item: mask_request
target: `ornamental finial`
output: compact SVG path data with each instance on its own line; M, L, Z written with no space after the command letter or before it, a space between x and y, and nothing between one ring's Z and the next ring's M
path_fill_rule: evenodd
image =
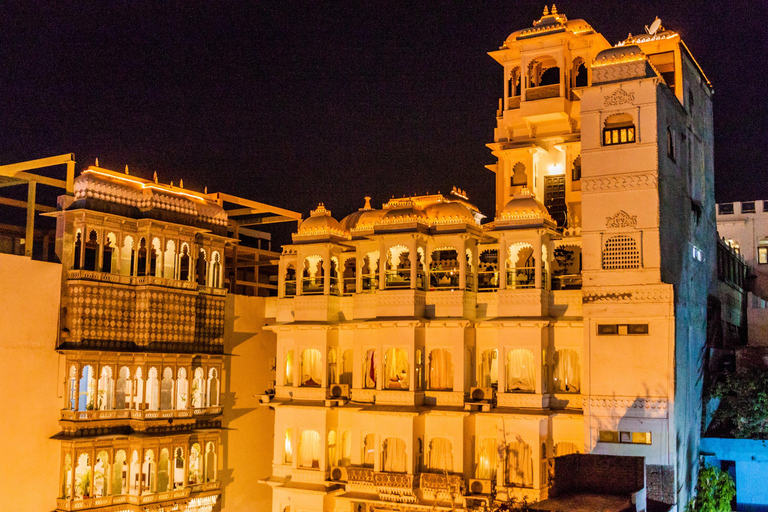
M180 188L184 188L183 181L183 179L180 179L179 186Z
M371 210L372 208L370 203L371 197L369 196L365 196L365 204L363 209L366 210Z
M158 176L156 170L153 175L154 183L158 184Z
M97 157L95 160L95 166L98 167L99 167L99 161Z
M545 16L549 15L549 11L547 6L545 5L543 12L543 16Z
M557 9L555 4L552 4L551 14L554 15L558 14L557 13Z
M125 174L127 175L131 174L129 172L129 168L127 164L126 163L125 170Z

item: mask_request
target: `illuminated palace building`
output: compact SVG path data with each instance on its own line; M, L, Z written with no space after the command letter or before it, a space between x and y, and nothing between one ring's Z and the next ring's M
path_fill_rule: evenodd
M488 223L463 192L392 199L377 210L368 204L338 222L322 204L302 223L281 256L276 321L267 327L277 335L276 393L268 405L275 410L271 484L274 512L464 509L512 497L547 498L551 460L573 452L644 457L647 499L681 509L691 493L697 465L701 410L700 357L706 330L706 299L714 258L713 146L711 86L677 33L655 24L647 32L612 46L584 20L569 20L553 7L530 27L514 32L490 56L502 67L504 76L493 141L488 146L498 162L487 167L496 174L496 210ZM143 389L160 389L159 400L177 400L168 381L183 368L190 382L197 382L197 368L180 354L168 364L138 357L125 364L132 378L140 368L148 377ZM174 442L109 447L145 464L152 449L155 465L177 448ZM204 482L206 445L216 439L179 436L185 458L197 443ZM207 406L217 357L205 355L200 363ZM90 362L96 389L105 364L124 365L80 358L72 363L77 373ZM71 282L72 297L87 297L88 282ZM160 485L159 478L149 483L129 477L126 485ZM152 303L139 287L136 306ZM74 343L80 330L93 326L71 325ZM98 460L100 447L89 448L91 460ZM212 255L218 240L212 235L209 244ZM71 448L74 469L80 452ZM176 481L171 468L163 482ZM152 237L137 229L135 239ZM217 300L202 292L197 300Z

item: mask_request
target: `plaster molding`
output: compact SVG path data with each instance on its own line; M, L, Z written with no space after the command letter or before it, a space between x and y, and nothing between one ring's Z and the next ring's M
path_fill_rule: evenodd
M659 285L642 287L632 289L628 288L602 288L598 291L590 292L585 292L583 298L583 304L610 303L671 303L674 299L672 285Z
M634 102L634 92L625 91L624 89L618 89L611 94L604 97L604 106L615 106ZM605 74L609 73L616 76L622 76L626 74L628 75L629 69L619 66L613 68L610 70L601 70Z
M639 417L656 416L668 417L668 399L663 397L642 397L620 396L610 396L590 395L584 402L584 408L586 413L588 405L589 412L596 415L625 416Z
M616 214L611 217L606 217L606 229L636 228L637 224L637 216L628 214L625 210L619 210Z
M497 407L530 408L547 408L549 405L549 395L526 393L497 393Z
M632 174L582 178L582 191L592 193L611 192L629 189L637 190L644 189L654 189L658 187L658 177L657 173L636 173Z

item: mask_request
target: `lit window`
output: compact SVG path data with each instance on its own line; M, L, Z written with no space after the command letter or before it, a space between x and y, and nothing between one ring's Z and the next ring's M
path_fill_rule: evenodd
M742 202L741 205L741 213L755 213L756 209L754 200L750 202Z
M762 246L758 247L758 263L761 264L768 264L768 246Z
M734 213L734 208L733 203L725 203L721 204L718 204L718 213L722 215L729 215Z
M629 127L606 129L604 131L604 145L615 145L635 142L635 130L634 126Z
M649 328L648 324L598 324L597 329L597 335L645 335L649 334Z
M648 445L652 444L650 432L636 432L599 430L598 435L598 442L605 443L612 443L616 444L620 443L625 444L644 444Z

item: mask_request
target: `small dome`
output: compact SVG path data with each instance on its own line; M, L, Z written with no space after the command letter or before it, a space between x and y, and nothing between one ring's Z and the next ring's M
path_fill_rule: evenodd
M386 212L382 210L373 209L370 204L370 196L365 196L365 206L357 211L345 217L341 222L341 229L349 234L354 228L367 226L373 229L373 224L379 221Z
M538 218L551 219L548 211L545 206L534 197L528 191L524 189L522 193L514 195L507 203L501 213L500 219L534 219Z
M329 233L338 234L343 231L339 222L331 216L331 212L324 207L323 203L320 203L317 209L311 211L311 216L303 221L297 232L298 235L312 235Z
M448 220L462 221L475 224L475 218L467 207L458 202L439 202L426 207L425 212L428 218L433 221L450 221Z
M406 207L391 209L384 214L381 220L391 223L400 221L405 222L412 222L418 219L426 219L427 217L423 211L412 206L408 206Z
M623 62L630 60L638 60L645 59L645 56L639 46L632 44L628 45L609 48L601 51L596 55L592 65L597 66Z

